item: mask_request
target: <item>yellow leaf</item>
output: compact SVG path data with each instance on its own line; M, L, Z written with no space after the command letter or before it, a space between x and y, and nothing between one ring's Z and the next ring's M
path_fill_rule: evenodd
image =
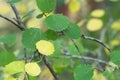
M40 53L47 56L53 54L55 50L54 47L54 45L50 42L45 40L41 40L36 43L36 47Z
M10 6L5 3L6 2L0 1L0 14L5 14L9 12L10 10Z
M100 17L104 16L105 12L103 9L97 9L93 11L92 10L91 16L96 17Z
M79 11L80 9L80 2L77 0L72 0L69 5L69 8L70 12L75 13Z
M112 40L110 43L110 45L114 47L115 46L116 46L120 44L119 40L115 39L116 40Z
M103 75L102 73L97 70L94 70L94 72L93 79L91 80L107 80Z
M4 79L7 80L18 80L16 79L15 78L10 76L10 77Z
M20 14L23 14L24 16L25 12L26 14L29 9L27 6L28 5L19 4L21 5L17 5L18 9L18 12L19 10Z
M27 23L27 28L40 28L40 24L41 24L39 20L35 18L30 19Z
M112 23L111 27L112 29L117 31L120 30L120 21L115 21L117 22Z
M101 19L93 18L94 19L90 19L87 24L87 29L90 31L96 31L100 30L103 26L103 23Z
M25 70L29 75L34 76L38 76L40 74L41 70L38 64L34 62L30 63L27 63L25 66Z

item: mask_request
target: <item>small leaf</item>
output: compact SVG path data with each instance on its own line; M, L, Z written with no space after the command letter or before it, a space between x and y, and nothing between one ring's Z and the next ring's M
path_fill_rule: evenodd
M49 13L53 11L55 9L56 5L56 0L36 0L38 8L43 12L45 13Z
M43 17L44 14L40 14L35 17L38 18L38 19Z
M35 9L33 9L29 11L22 17L22 19L27 17L34 13Z
M117 65L120 66L120 50L114 50L116 51L112 51L110 54L111 61Z
M67 28L68 28L69 23L70 23L67 17L62 15L63 14L56 14L52 15L48 17L45 19L45 23L49 29L56 31L61 31L66 29Z
M24 72L24 68L25 64L23 61L14 61L5 66L5 72L6 72L12 75L17 73Z
M0 51L0 66L4 66L11 62L15 60L15 55L12 53L6 51L2 51L1 53Z
M65 30L64 29L64 34L73 39L78 39L80 36L81 35L79 26L75 24L71 23L70 23L69 27Z
M93 69L89 66L81 64L82 65L77 66L74 71L74 76L75 80L81 80L82 79L87 80L91 80L91 79L93 75Z
M58 34L54 31L52 30L48 30L45 32L45 36L49 39L52 40L56 40L58 38Z
M36 43L36 47L40 53L47 56L53 54L55 50L54 47L54 45L50 42L45 40L41 40Z
M8 34L4 35L4 36L0 38L0 42L2 42L8 45L8 47L12 47L15 43L16 39L16 35L11 34Z
M90 31L97 31L101 29L102 29L103 25L103 21L101 19L93 18L89 20L87 24L87 29Z
M29 75L34 76L38 76L40 74L41 70L38 64L34 62L30 63L27 63L25 66L25 70Z
M16 3L21 1L23 0L8 0L8 3Z
M35 50L36 49L35 46L36 42L42 39L45 39L45 37L42 31L38 28L29 28L31 29L26 29L22 36L22 42L25 47L31 49L31 50Z
M104 16L105 12L105 10L101 9L97 9L93 11L92 10L91 16L96 17L100 17Z

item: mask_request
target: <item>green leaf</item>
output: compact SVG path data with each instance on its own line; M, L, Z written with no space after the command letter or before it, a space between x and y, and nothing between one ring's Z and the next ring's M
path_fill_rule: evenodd
M93 75L93 69L89 66L81 64L82 65L77 66L74 71L74 76L75 80L83 80L81 79L87 80L91 80L91 79Z
M36 42L42 39L45 39L45 37L42 31L38 28L29 28L31 29L26 29L22 36L22 42L25 47L31 49L31 50L35 50L36 49L35 46Z
M56 5L56 0L36 0L38 8L43 12L45 13L49 13L53 11L55 9Z
M4 70L6 70L4 71L12 75L15 74L22 72L24 72L24 68L25 64L24 61L14 61L5 66Z
M8 0L8 3L16 3L21 1L23 0Z
M8 34L4 35L4 36L0 38L0 42L2 42L8 45L8 47L12 47L15 43L16 39L16 35L11 34Z
M61 31L66 29L67 28L68 28L70 22L69 21L67 17L62 15L63 14L56 14L52 15L48 17L45 19L45 23L49 29L56 31Z
M29 11L22 17L22 19L27 17L34 13L35 9L33 9Z
M35 17L38 18L38 19L43 17L44 14L40 14Z
M58 37L57 33L55 31L51 30L47 30L45 33L45 36L50 40L56 40Z
M0 66L4 66L9 63L15 60L15 55L12 53L6 51L2 51L1 53L0 51Z
M64 34L73 39L78 39L79 38L81 34L79 26L73 23L70 23L69 27L65 30L64 29Z
M114 50L116 51L112 51L110 54L111 61L117 65L120 66L120 50Z

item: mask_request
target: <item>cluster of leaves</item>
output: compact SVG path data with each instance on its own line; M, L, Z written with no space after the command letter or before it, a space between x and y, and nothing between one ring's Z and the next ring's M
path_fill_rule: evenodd
M56 6L56 0L36 0L37 5L39 9L44 13L37 15L37 18L41 18L44 16L46 16L44 22L48 29L45 33L41 29L37 28L32 28L24 30L22 36L22 40L21 40L24 47L32 51L34 51L38 50L38 51L41 55L48 56L48 57L54 64L53 66L56 71L58 73L62 71L65 67L69 67L70 65L70 59L65 59L64 57L59 60L60 59L53 59L52 57L58 56L62 55L60 51L61 44L65 42L64 39L60 39L62 38L57 36L59 36L58 33L62 33L69 39L79 39L81 35L81 31L79 26L76 24L72 22L65 16L61 14L53 14L49 16L45 15L55 10ZM36 62L30 62L26 64L25 63L24 61L17 61L15 55L9 51L3 48L5 47L0 47L0 66L3 66L6 73L13 75L18 77L18 72L19 74L20 72L19 77L21 77L21 73L27 72L30 76L37 76L40 74L41 70L40 65L37 64L37 60ZM94 69L90 66L81 63L77 63L78 61L74 64L76 65L72 68L69 68L72 73L74 73L74 79L76 80L85 79L83 80L88 80L92 79ZM1 45L4 46L10 47L14 45L16 41L16 36L12 34L7 34L9 35L4 35L4 36L0 38ZM114 51L113 50L110 54L111 61L119 67L120 65L120 58L119 60L120 55L120 51L118 50ZM69 48L71 53L75 53L75 55L80 55L78 51L77 53L77 50L74 45L71 45ZM16 3L21 1L23 0L10 0L7 2L12 3ZM30 11L22 17L24 18L34 12L34 10L33 10L31 11ZM89 24L93 23L94 21L93 19ZM94 15L94 13L90 14L93 15Z

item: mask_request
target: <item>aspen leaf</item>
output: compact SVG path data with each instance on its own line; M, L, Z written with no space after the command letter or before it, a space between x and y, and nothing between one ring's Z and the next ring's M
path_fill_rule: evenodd
M49 13L53 11L55 9L56 5L56 0L36 0L38 8L43 12L45 13Z
M120 21L117 21L113 23L112 22L111 29L116 30L118 30L116 31L120 30Z
M36 28L29 28L31 29L26 29L22 36L22 42L25 47L31 49L31 50L35 50L36 49L35 46L36 42L42 39L45 39L45 37L43 33L40 29Z
M72 39L78 39L80 37L81 33L79 26L73 23L70 23L69 27L65 30L64 29L64 34L71 38Z
M89 66L82 64L78 66L77 66L74 71L74 76L75 80L81 80L82 79L87 80L91 80L91 79L93 75L93 69Z
M69 21L67 17L61 14L56 14L49 16L45 19L45 23L49 29L56 31L61 31L66 29L67 28L68 28L70 22Z
M36 47L40 53L47 56L53 54L55 50L54 47L54 45L50 42L45 40L41 40L36 43Z
M17 79L11 76L6 78L4 79L6 80L17 80Z
M114 50L116 51L112 51L110 54L111 61L117 65L120 66L120 50Z
M38 76L40 74L41 70L38 64L34 62L30 63L27 63L25 66L25 70L29 75L34 76Z
M100 30L103 26L103 23L101 19L92 18L94 19L90 19L87 24L87 29L90 31L96 31Z
M77 0L72 0L69 5L69 10L73 13L75 13L79 11L80 9L80 2Z
M5 14L9 12L10 10L9 4L8 6L7 3L3 2L5 0L1 1L3 0L0 0L0 12L1 14Z
M22 72L24 72L24 67L25 65L23 61L14 61L5 66L5 72L6 72L13 75L14 74Z
M97 9L93 11L92 10L91 16L96 17L100 17L104 16L105 12L103 9Z

